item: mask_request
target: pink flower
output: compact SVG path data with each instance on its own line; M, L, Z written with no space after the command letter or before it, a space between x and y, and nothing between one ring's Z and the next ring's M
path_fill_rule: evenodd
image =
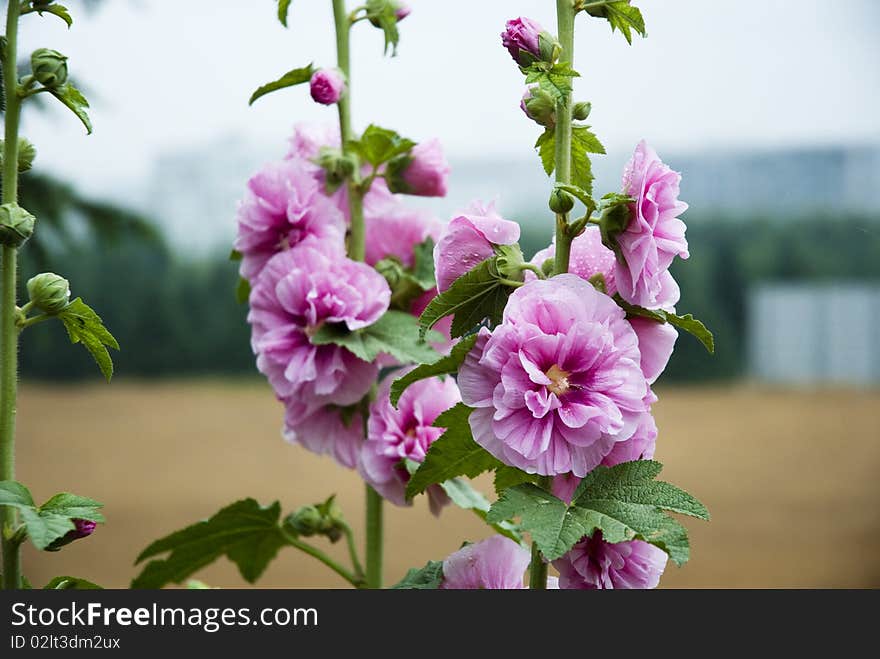
M326 105L331 105L337 103L345 92L346 88L346 82L344 74L337 69L325 69L317 70L312 76L310 82L310 92L312 97L315 102Z
M409 16L412 10L410 6L405 3L399 2L395 9L395 15L398 21L398 22L404 19Z
M520 236L520 228L517 223L503 219L497 213L493 204L485 206L476 201L465 213L454 218L447 226L439 238L434 251L435 272L439 291L443 292L458 278L483 261L494 255L494 245L511 245L516 243Z
M542 59L540 39L541 32L545 32L543 27L535 21L526 17L522 17L506 21L505 31L501 33L502 44L508 51L513 59L521 66L527 66L533 62Z
M341 212L321 191L312 171L297 161L289 160L267 165L249 180L247 195L239 206L237 215L238 233L234 247L242 254L241 275L247 279L254 281L266 263L276 253L300 244L322 245L322 249L344 250L345 221Z
M497 535L477 543L466 545L446 558L443 563L443 579L440 589L524 589L523 575L530 562L529 551L512 540L503 536Z
M450 167L445 157L440 140L432 139L416 145L410 152L408 162L400 174L402 185L396 182L392 186L392 191L418 196L441 197L447 195L447 184L450 171Z
M476 344L460 368L458 381L464 403L474 408L469 421L476 442L501 461L531 473L554 475L572 472L581 478L598 465L612 450L615 443L631 438L646 407L647 382L641 371L637 337L615 302L575 275L565 274L546 280L535 280L516 290L510 297L501 324L491 333L483 328Z
M404 205L393 197L385 203L377 203L365 212L366 234L366 262L373 266L384 258L391 256L399 260L404 267L411 268L414 264L414 248L429 237L436 240L441 230L441 224L430 213Z
M410 505L405 496L405 489L410 477L405 465L404 460L423 461L430 445L443 433L443 429L432 425L438 415L460 402L460 394L453 378L430 378L414 383L401 396L397 410L392 405L389 398L390 382L401 373L384 379L378 398L371 404L367 439L361 451L359 470L364 480L387 499L398 506ZM433 486L428 490L429 502L432 511L436 516L449 500L440 486Z
M317 407L314 411L307 411L310 405L302 403L300 399L294 397L285 401L286 409L283 438L291 444L300 445L310 451L320 455L330 455L341 465L348 468L354 468L357 464L361 448L364 443L363 418L360 413L354 413L348 421L342 417L341 410L332 406Z
M573 241L568 272L587 280L599 273L604 276L607 294L612 296L618 292L615 274L617 261L613 252L602 244L600 230L596 227L589 227ZM653 384L664 370L672 354L678 333L671 325L633 316L629 321L638 338L642 369L649 384ZM531 262L540 268L547 259L552 259L555 255L555 240L549 247L536 253ZM526 281L534 280L536 275L527 271L525 275ZM677 301L677 294L673 300Z
M596 531L592 537L585 537L561 558L552 563L559 572L559 588L564 589L649 589L656 588L666 565L667 557L662 550L644 541L634 540L613 544L604 541L600 531Z
M76 540L87 537L95 531L97 525L94 521L76 518L72 519L75 528L67 532L66 534L55 540L45 549L48 551L58 551L62 547Z
M680 295L678 287L668 270L676 254L685 260L689 256L684 223L678 218L689 206L678 199L681 175L667 167L643 140L623 172L623 191L636 200L631 209L631 219L627 228L616 237L626 263L615 263L615 277L619 291L626 301L650 309L674 307Z
M345 406L357 402L367 393L377 374L378 367L359 359L346 349L333 345L313 345L309 338L326 323L344 324L350 331L365 327L379 319L389 306L390 290L385 279L367 264L354 262L336 252L326 253L308 246L301 246L275 255L266 265L251 292L248 319L252 326L252 347L257 356L257 368L267 376L278 397L284 399L295 397L302 401Z

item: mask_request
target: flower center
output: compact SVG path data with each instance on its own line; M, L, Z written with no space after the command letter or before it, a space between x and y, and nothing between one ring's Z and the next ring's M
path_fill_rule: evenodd
M561 369L558 365L554 364L551 368L546 371L545 375L551 380L551 384L547 385L547 389L548 389L557 396L561 396L569 390L570 386L568 379L570 373Z

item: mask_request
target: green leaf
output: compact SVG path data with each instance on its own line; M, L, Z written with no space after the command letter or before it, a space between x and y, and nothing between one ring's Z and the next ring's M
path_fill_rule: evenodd
M360 139L350 143L351 148L367 162L376 167L381 165L396 157L409 153L416 144L411 140L402 137L393 130L382 128L371 124L364 132Z
M277 13L278 19L285 28L289 27L288 26L288 17L289 9L291 4L291 0L278 0L278 4Z
M593 176L589 154L605 154L605 150L595 134L591 132L589 126L575 125L572 128L571 166L572 183L590 194L592 193Z
M243 578L253 584L264 571L277 552L286 542L279 524L281 508L277 501L267 507L261 507L255 499L248 498L231 504L211 517L160 539L148 546L136 559L136 564L169 551L168 557L150 561L132 583L132 588L159 588L170 583L181 583L194 573L224 555L236 565Z
M49 90L51 94L76 115L80 120L86 129L88 134L92 134L92 125L86 109L90 107L89 103L79 90L74 87L70 82L63 85Z
M441 483L460 476L474 477L482 473L499 467L501 463L473 440L468 420L473 408L460 403L439 415L433 425L447 430L430 446L424 460L407 484L406 497L411 498L424 491L429 485Z
M401 581L391 587L391 589L438 589L443 579L442 562L436 561L430 561L421 569L414 568L410 569Z
M538 137L535 147L538 151L545 171L548 176L552 175L555 170L555 129L548 129Z
M702 322L696 319L690 314L682 316L660 309L652 310L628 303L617 293L613 298L621 308L626 312L629 317L641 317L663 323L668 323L691 334L701 342L710 354L714 354L715 347L713 334Z
M98 511L104 505L92 499L67 493L56 494L41 506L35 506L31 494L25 486L15 481L0 481L0 505L13 507L19 511L31 542L40 550L44 550L55 541L76 528L73 519L81 519L104 523L104 516Z
M235 293L236 300L240 305L248 302L251 289L250 282L246 279L240 276Z
M50 590L94 590L103 589L102 587L89 581L77 577L65 576L59 576L54 578L43 587L43 589Z
M392 56L396 55L399 38L399 32L397 26L397 20L395 8L388 0L367 0L365 7L367 17L373 25L383 30L385 42L384 49L386 55L390 46L392 49Z
M421 332L425 333L441 319L450 315L454 316L451 329L451 337L459 337L465 335L487 318L493 324L500 324L505 305L513 288L502 283L496 267L496 256L482 262L454 281L450 287L431 301L419 319Z
M276 80L261 86L252 94L249 100L249 105L252 105L256 100L265 95L276 91L282 89L308 82L314 73L313 63L308 66L291 70Z
M554 64L551 68L541 61L525 69L527 85L537 83L541 89L549 94L557 101L573 92L572 78L581 76L578 72L574 71L569 62Z
M524 483L536 483L538 476L535 474L529 474L515 467L504 465L499 467L495 471L494 486L496 494L500 496L503 491L511 487Z
M449 355L442 357L438 360L427 364L421 364L393 382L390 389L390 401L396 407L403 392L412 384L423 379L456 373L466 356L476 343L477 335L473 334L460 340L452 349Z
M453 503L460 508L473 512L485 522L490 508L490 504L487 498L464 479L454 478L439 484ZM522 543L522 537L516 525L507 520L489 524L496 532L509 538L518 543Z
M613 33L617 28L631 46L632 40L632 31L634 30L643 37L647 36L643 17L639 9L631 5L629 0L609 0L601 5L587 10L590 15L608 20Z
M78 297L58 314L59 319L63 322L72 344L82 343L91 354L108 383L113 375L113 364L107 347L119 350L119 344L106 328L98 315Z
M65 22L69 28L72 26L73 20L67 8L61 5L53 4L41 9L35 9L41 17L44 13L48 13L57 16Z
M436 284L433 255L435 244L433 238L428 236L425 240L414 247L414 265L412 271L412 276L415 282L425 291L435 288Z
M347 349L360 359L373 362L380 354L387 353L402 362L426 362L435 360L439 354L421 338L415 317L406 312L392 310L387 312L375 323L365 328L353 331L348 330L343 324L325 324L311 338L312 343L316 345L336 344ZM439 341L443 338L437 333L431 333L426 340Z

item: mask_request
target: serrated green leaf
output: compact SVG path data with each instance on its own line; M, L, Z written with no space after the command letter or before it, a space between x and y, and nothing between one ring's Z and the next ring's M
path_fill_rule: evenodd
M487 514L490 509L490 503L486 497L469 483L461 478L455 478L442 482L440 486L454 504L460 508L471 511L488 524L498 533L513 540L518 543L522 543L522 537L517 526L508 520L504 520L494 523L487 522Z
M419 320L421 333L426 332L444 317L452 315L451 337L464 336L487 318L492 324L500 324L507 299L513 290L510 286L503 284L497 272L496 257L490 257L454 281L448 289L434 298L422 314Z
M710 354L714 354L715 348L713 334L702 322L694 318L692 314L681 316L669 312L665 312L666 321L670 324L683 330L689 333L698 339L704 346Z
M316 345L334 344L345 348L362 360L372 362L381 354L389 354L401 362L428 362L437 359L438 353L421 338L415 317L406 312L389 310L375 323L365 328L353 331L348 330L344 325L324 325L311 338L312 343ZM431 341L440 341L443 337L437 333L433 333L425 338Z
M17 508L28 507L35 507L34 501L27 487L15 481L0 481L0 506L9 506Z
M600 5L587 9L588 13L593 16L606 19L609 23L613 32L618 29L630 45L632 42L632 31L634 30L643 37L647 36L643 17L639 9L631 5L629 0L609 0Z
M210 518L175 532L152 543L137 557L136 564L153 557L170 552L166 558L150 561L132 583L132 588L159 588L170 583L181 583L194 573L224 555L236 565L243 578L251 583L256 581L279 550L286 542L279 524L281 508L277 501L267 507L261 507L255 499L248 498L234 503L221 510Z
M289 27L288 26L288 17L289 9L291 4L291 0L278 0L277 15L278 19L285 28Z
M535 474L529 474L515 467L504 465L499 467L495 470L494 487L496 494L500 496L503 491L511 487L524 483L536 483L538 476Z
M579 187L589 194L592 194L593 175L589 154L604 154L605 150L595 134L591 132L589 126L574 125L572 129L571 164L571 179L573 184Z
M263 85L256 89L249 99L249 105L252 105L256 100L265 95L276 91L304 83L309 82L314 72L313 64L310 63L308 66L295 69L289 71L276 80Z
M572 79L581 75L572 69L571 64L567 62L560 62L548 68L545 63L539 62L526 69L526 84L538 84L542 90L549 94L556 102L572 93Z
M370 124L364 132L360 139L350 143L350 148L360 155L365 161L376 167L386 163L396 157L409 153L416 144L411 140L402 137L394 131Z
M401 581L391 587L391 589L438 589L441 584L443 579L442 562L436 561L430 561L422 568L414 568L410 569Z
M80 120L86 129L88 134L92 134L92 125L86 109L90 107L87 100L78 89L77 89L69 82L61 86L49 90L51 94L76 115Z
M538 151L543 167L547 175L551 176L555 170L555 129L548 129L541 134L536 142L535 147Z
M102 323L100 316L84 303L81 298L77 298L57 314L58 318L62 321L70 339L73 344L82 343L90 353L107 381L109 382L113 374L113 364L107 347L119 350L119 344Z
M461 476L474 477L484 472L497 468L501 463L473 440L468 419L473 409L461 403L439 415L433 425L447 430L430 446L424 460L408 482L406 492L407 498L411 498L425 491L428 486L446 481ZM504 518L495 521L505 521Z
M103 589L102 587L87 580L76 577L66 576L58 576L49 581L43 588L47 590L94 590Z
M41 17L45 12L56 16L61 19L67 24L68 28L72 27L73 20L67 8L61 5L53 4L40 9L34 9Z
M466 356L476 343L477 335L471 335L460 340L452 349L449 355L429 364L421 364L393 382L390 389L390 401L396 407L403 392L412 384L423 379L456 373Z

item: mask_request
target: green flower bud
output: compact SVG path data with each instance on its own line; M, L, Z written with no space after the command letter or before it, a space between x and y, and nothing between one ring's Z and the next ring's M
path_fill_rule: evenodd
M527 88L522 98L520 106L524 113L531 119L537 123L548 128L553 128L556 123L556 106L555 99L538 85L534 84Z
M523 281L522 265L525 261L521 248L517 243L513 245L497 245L493 248L497 256L496 261L496 265L498 273L501 277L515 281Z
M19 247L34 233L35 217L16 203L0 204L0 244L12 247Z
M25 172L31 169L34 160L36 156L36 149L25 137L19 137L17 153L18 169L19 173ZM2 167L3 159L3 147L4 141L0 139L0 167Z
M591 102L579 102L574 104L572 111L573 119L579 121L583 121L587 119L591 112Z
M288 526L298 535L309 537L319 533L322 522L322 516L316 506L312 505L308 505L300 508L286 518L285 523Z
M317 159L317 163L325 172L325 182L328 193L333 193L348 179L352 176L356 168L356 162L352 157L344 155L339 149L327 148L322 148Z
M54 273L41 273L30 279L27 283L27 288L30 300L39 309L49 314L56 314L69 305L70 289L68 280Z
M51 49L41 48L33 52L31 59L32 72L35 79L47 88L54 89L66 83L68 75L67 62L67 57L57 51Z
M574 200L572 196L563 190L559 189L554 189L549 200L549 207L554 213L563 214L570 212L574 206Z

